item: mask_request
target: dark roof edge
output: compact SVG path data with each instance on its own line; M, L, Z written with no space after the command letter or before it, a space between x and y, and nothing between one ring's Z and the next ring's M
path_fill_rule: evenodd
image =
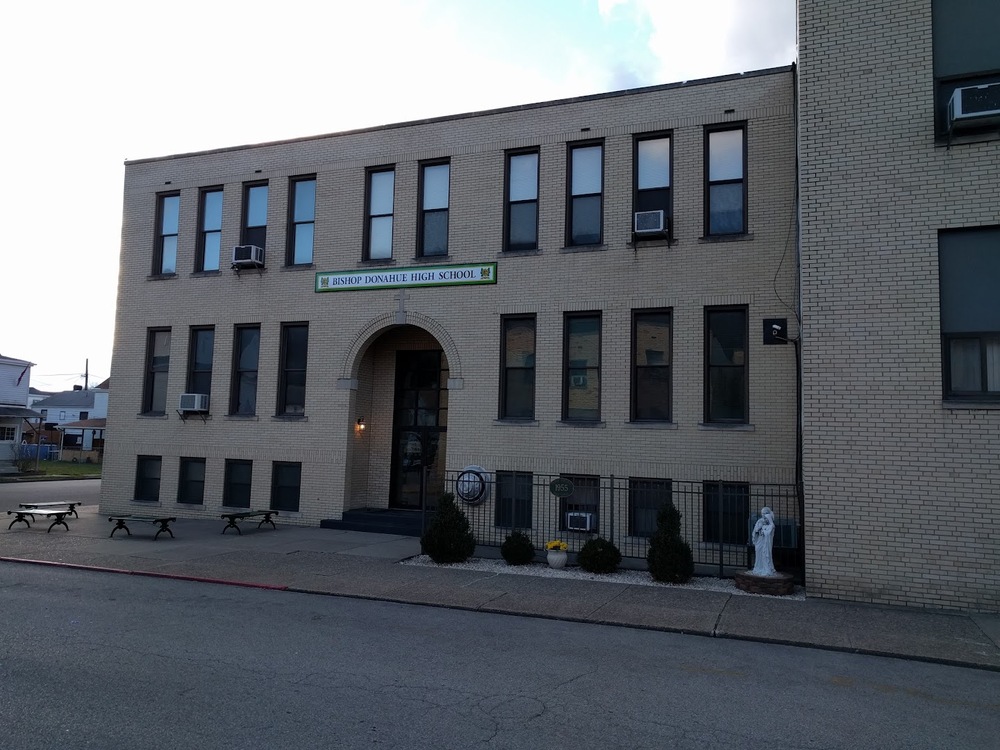
M794 70L795 64L789 65L693 80L634 88L547 101L402 122L354 129L323 134L197 151L124 161L126 166L213 154L224 153L268 146L282 145L370 132L375 132L415 126L557 106L688 87L711 84L733 80L786 73Z

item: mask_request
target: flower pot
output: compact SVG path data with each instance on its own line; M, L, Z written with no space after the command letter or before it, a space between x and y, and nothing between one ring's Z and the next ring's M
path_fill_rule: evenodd
M549 567L557 569L564 568L567 562L567 552L560 550L549 550L547 553L547 562Z

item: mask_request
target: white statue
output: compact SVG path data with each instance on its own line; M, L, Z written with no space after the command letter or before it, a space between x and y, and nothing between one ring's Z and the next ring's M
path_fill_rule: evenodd
M773 562L772 547L775 530L774 515L770 508L765 506L761 510L760 517L755 524L752 531L751 540L755 549L755 565L751 571L752 575L765 577L777 575Z

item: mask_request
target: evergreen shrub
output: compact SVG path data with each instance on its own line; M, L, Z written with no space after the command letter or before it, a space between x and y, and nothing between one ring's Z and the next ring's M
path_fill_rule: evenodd
M446 493L440 497L434 518L421 538L421 545L424 552L429 555L434 562L440 564L464 562L474 553L476 542L465 514L456 504L452 493Z

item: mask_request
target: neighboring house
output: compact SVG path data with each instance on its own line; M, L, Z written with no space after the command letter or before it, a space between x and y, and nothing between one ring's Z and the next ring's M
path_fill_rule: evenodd
M0 473L10 473L15 471L12 452L13 446L21 444L24 424L26 419L37 419L38 413L28 407L29 399L30 369L35 365L27 361L0 355Z
M58 431L58 443L61 448L88 451L102 449L108 409L109 392L105 390L95 388L90 390L76 389L59 393L36 402L35 409L41 414L46 435L51 436L53 430Z

